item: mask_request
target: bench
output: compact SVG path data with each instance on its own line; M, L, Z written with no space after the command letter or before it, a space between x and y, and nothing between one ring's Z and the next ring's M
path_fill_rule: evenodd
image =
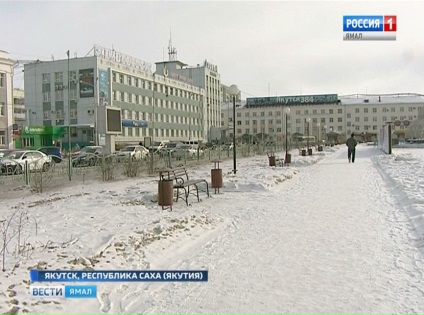
M173 187L174 191L176 188L177 192L176 201L180 198L184 199L188 207L188 198L191 193L197 197L198 202L200 202L199 192L205 192L209 198L210 197L209 190L208 182L204 179L190 179L187 169L184 167L171 169L167 172L162 174L162 179L167 180L173 180L174 182ZM192 185L195 189L190 189Z

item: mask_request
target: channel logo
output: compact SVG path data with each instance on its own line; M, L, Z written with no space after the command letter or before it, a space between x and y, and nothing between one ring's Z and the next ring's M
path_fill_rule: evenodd
M343 41L360 40L396 40L397 22L397 15L384 15L356 16L348 15L350 16L343 16Z

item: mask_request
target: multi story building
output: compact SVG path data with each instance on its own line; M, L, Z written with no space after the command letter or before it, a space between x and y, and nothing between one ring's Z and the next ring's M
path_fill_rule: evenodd
M368 140L375 139L380 128L387 123L393 123L393 131L398 138L406 137L408 125L418 117L418 112L424 105L424 96L416 94L370 95L359 95L339 97L335 94L323 95L288 96L253 98L248 98L245 104L236 108L236 117L234 117L229 103L227 111L224 104L221 114L222 119L221 128L229 130L228 137L232 139L232 129L228 128L234 120L236 124L236 138L244 142L253 141L282 142L285 138L285 108L290 108L290 113L287 117L287 132L289 136L298 135L307 135L314 136L318 140L330 139L334 141L343 141L353 132Z
M14 127L14 131L18 130L22 130L25 124L26 114L25 104L24 102L25 98L24 97L24 90L20 89L13 89L13 105Z
M205 128L203 120L204 89L194 85L180 78L152 72L150 64L130 56L95 45L92 56L26 64L24 69L25 79L25 105L28 112L27 126L44 126L61 127L65 132L60 138L47 136L37 128L27 128L30 132L23 136L25 144L35 146L50 145L59 140L65 143L71 143L72 147L77 145L102 144L102 135L96 132L96 119L98 106L112 106L121 108L123 132L116 136L115 143L120 145L142 141L146 137L151 137L155 140L186 140L190 138L203 140L205 136ZM65 126L70 126L70 140L67 135ZM36 138L32 142L24 138Z
M162 75L166 74L168 78L172 78L177 80L181 80L195 87L201 88L205 90L202 112L203 119L205 123L203 130L207 140L210 140L210 130L214 127L220 127L221 123L221 110L222 98L221 81L217 66L212 64L206 60L203 63L196 66L188 66L187 64L174 60L172 53L171 52L169 61L157 62L156 65L156 73Z
M8 53L4 51L0 50L0 148L13 148L13 95L13 69L16 62L10 58Z

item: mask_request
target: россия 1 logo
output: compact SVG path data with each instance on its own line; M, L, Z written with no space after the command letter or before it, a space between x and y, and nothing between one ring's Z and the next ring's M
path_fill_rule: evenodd
M397 15L373 15L371 16L343 16L343 40L396 40L397 20Z

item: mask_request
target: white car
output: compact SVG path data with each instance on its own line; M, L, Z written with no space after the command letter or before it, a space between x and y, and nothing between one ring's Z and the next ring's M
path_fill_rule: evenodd
M130 159L129 158L130 156L132 160L140 160L147 157L149 154L149 150L144 147L145 146L137 145L129 145L120 150L117 155L120 160Z
M41 170L46 171L52 166L53 162L51 157L39 151L31 150L24 151L14 151L10 153L6 156L2 158L0 166L2 173L21 173L25 170L25 165L28 165L30 171L37 170Z

